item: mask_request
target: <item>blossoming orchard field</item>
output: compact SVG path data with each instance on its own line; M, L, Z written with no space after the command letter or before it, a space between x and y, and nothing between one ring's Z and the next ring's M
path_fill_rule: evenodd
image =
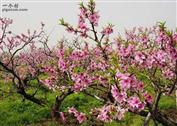
M0 18L0 126L93 126L177 126L177 111L176 107L177 87L177 32L170 29L162 22L156 23L151 27L134 27L133 29L125 30L124 35L119 34L112 37L111 34L117 32L114 28L114 24L108 24L102 27L98 24L101 22L99 13L93 0L90 0L87 4L80 3L79 6L78 23L75 27L63 18L59 20L59 24L65 28L68 34L74 34L73 41L68 44L67 39L61 39L54 47L50 47L49 35L45 31L45 24L41 23L41 28L34 30L36 31L28 30L19 34L14 33L11 29L13 25L13 20L8 18ZM98 31L99 27L101 27L102 31Z

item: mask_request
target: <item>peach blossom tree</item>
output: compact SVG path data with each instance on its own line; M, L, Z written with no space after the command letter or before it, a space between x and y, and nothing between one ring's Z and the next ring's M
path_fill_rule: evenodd
M147 125L151 119L156 123L160 123L164 125L175 126L177 125L177 123L165 114L159 107L159 102L162 97L172 95L176 89L177 81L177 48L176 50L177 34L175 31L170 31L165 27L164 22L149 28L136 27L132 30L126 30L124 37L119 35L115 38L110 37L114 30L113 29L114 25L109 24L99 31L99 21L100 17L99 13L96 9L96 5L94 1L90 0L86 6L82 2L79 6L78 25L74 26L65 21L62 17L60 24L65 27L67 31L77 37L79 39L73 43L73 47L67 47L64 40L52 50L48 45L48 37L44 31L44 24L41 24L41 30L32 32L29 29L26 34L16 35L12 31L8 31L8 27L12 22L12 20L4 18L0 18L0 26L1 30L0 39L0 71L4 74L3 79L9 80L16 88L17 93L21 94L26 99L43 106L49 106L47 99L35 96L41 88L47 88L49 93L57 94L54 102L52 106L51 114L53 119L60 120L65 124L67 124L67 118L71 116L76 119L78 124L86 121L95 119L101 122L107 122L123 120L126 113L132 113L144 117L144 125ZM89 114L78 111L75 106L68 108L67 112L61 112L61 106L64 100L70 95L82 93L92 97L103 104L99 107L91 109ZM33 86L35 90L32 94L27 93L27 89ZM32 85L34 79L36 84L37 85ZM39 47L38 43L40 43L42 47Z

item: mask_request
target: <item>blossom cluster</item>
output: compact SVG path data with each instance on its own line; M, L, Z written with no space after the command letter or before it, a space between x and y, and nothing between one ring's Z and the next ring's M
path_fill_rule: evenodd
M128 110L123 108L122 108L118 106L110 105L105 106L107 105L103 106L102 108L98 109L99 113L97 117L98 120L105 122L110 122L114 119L115 121L116 119L121 120L123 117L124 119L124 113Z
M145 108L146 104L151 104L153 103L153 99L151 95L146 92L145 92L143 83L139 81L137 81L135 77L129 74L125 73L124 74L119 72L117 72L116 77L119 81L119 85L114 84L111 89L111 93L118 107L122 107L122 109L126 110L137 111L141 111ZM143 94L143 95L141 96L145 98L142 98L138 95L136 95L138 93ZM128 92L130 92L135 95L133 97L133 95L130 96ZM141 100L139 99L141 98Z
M79 34L81 37L88 38L86 37L92 38L89 36L89 32L93 31L94 29L96 33L96 31L95 27L99 26L98 25L98 24L100 17L99 12L95 10L95 3L94 1L90 1L86 7L82 2L80 5L79 11L80 11L78 15L78 23L77 28L75 28L71 25L68 23L66 23L62 18L60 21L61 25L65 26L67 31L71 33ZM109 24L107 27L103 28L103 29L100 33L103 35L108 35L112 33L113 33L113 25ZM90 22L91 26L90 28L89 24Z
M170 34L168 34L166 30L163 29L158 26L155 26L157 27L142 29L144 28L135 28L131 31L126 31L126 39L118 39L117 42L118 46L117 51L119 56L121 60L122 66L128 66L130 67L135 66L141 69L147 69L147 70L156 68L161 69L162 76L167 79L173 79L175 76L175 69L177 57L176 40L176 34L175 32ZM125 46L124 41L130 42Z
M75 119L77 119L79 123L84 123L82 122L86 121L87 118L86 117L84 113L78 111L73 107L69 108L68 111L69 113L75 115L73 116L77 118Z
M74 75L73 74L72 79L74 82L73 90L76 92L82 91L82 90L87 88L88 86L92 84L92 80L87 73L82 73L78 74Z

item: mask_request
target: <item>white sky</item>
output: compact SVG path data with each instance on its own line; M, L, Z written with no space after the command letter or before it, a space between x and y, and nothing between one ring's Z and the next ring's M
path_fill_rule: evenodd
M157 21L166 21L169 29L175 29L177 20L176 12L177 4L176 0L167 0L169 1L161 0L141 0L137 1L133 0L110 0L112 1L104 0L96 0L97 4L97 8L99 11L101 16L100 23L100 28L106 24L111 23L115 25L115 32L123 33L124 28L131 28L135 26L150 26L154 25ZM25 31L29 28L30 29L36 29L40 27L40 21L44 22L46 25L46 29L48 33L52 32L50 41L51 45L54 45L58 39L62 38L64 35L66 38L72 36L65 32L63 27L58 24L58 20L63 17L64 19L72 24L77 24L78 18L77 20L78 8L78 0L50 0L52 1L46 0L1 0L1 6L5 3L18 3L20 8L26 8L29 10L25 12L1 12L1 17L8 17L13 19L14 23L12 27L12 30L17 33L21 33ZM2 11L2 6L0 8Z

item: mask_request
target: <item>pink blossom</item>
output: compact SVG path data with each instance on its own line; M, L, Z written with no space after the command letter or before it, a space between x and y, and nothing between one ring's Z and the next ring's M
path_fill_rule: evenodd
M99 109L99 115L97 116L97 120L98 119L104 122L110 122L113 120L111 119L116 119L121 120L124 116L125 112L127 112L127 109L123 108L119 107L121 106L108 105L107 106L103 106L103 107Z
M131 78L130 75L126 73L124 74L123 74L119 72L117 72L116 75L117 78L120 79L120 85L122 90L126 90L129 89L134 80L132 76Z
M74 115L79 122L80 123L84 122L87 118L86 117L84 113L80 112L79 112L73 107L72 107L68 109L68 111L70 114L74 114Z
M126 73L124 74L123 74L118 71L115 76L119 79L128 79L130 75Z
M80 15L85 17L86 15L87 17L87 9L82 7L80 9Z
M144 85L143 82L139 81L141 82L137 82L137 89L141 91L145 90L144 89Z
M139 52L135 53L135 60L140 64L142 64L146 58L144 54L142 52Z
M138 97L134 96L132 98L131 96L128 100L128 103L130 107L130 109L134 110L133 111L137 110L140 111L144 109L144 104L140 101Z
M125 90L130 88L131 84L131 78L126 78L128 79L124 79L120 81L121 86L122 87L120 88Z
M148 102L150 104L152 104L153 99L152 96L147 93L144 93L143 95L147 103Z
M79 73L81 74L77 74L73 76L72 77L73 81L74 81L73 89L76 93L77 92L84 90L87 86L88 87L92 82L91 76L90 78L89 75L86 73Z
M44 83L44 85L48 87L50 89L55 90L55 85L56 77L54 76L50 76L52 77L49 77L43 81L42 79L41 82Z
M100 111L99 115L97 116L97 120L98 119L104 122L108 122L112 121L112 120L109 115L110 114L108 114L110 110L110 106L105 106L101 108Z
M124 108L122 108L118 106L117 108L117 112L115 116L118 120L122 120L120 119L124 118L125 112L128 110Z
M57 55L59 58L63 58L64 56L64 49L59 49L57 53Z
M130 45L126 48L122 46L121 45L118 51L119 55L123 57L128 57L132 55L134 51L135 47L131 45Z
M156 39L156 42L159 44L164 43L162 42L167 40L167 38L166 34L162 31L163 32L160 32Z
M84 113L80 113L77 115L77 119L79 122L80 123L84 122L86 119L86 117Z
M88 29L85 23L83 22L79 22L79 28L83 30L87 30Z
M134 108L136 107L137 109L140 102L139 98L134 96L135 97L130 97L128 101L129 105Z
M175 76L175 75L174 71L173 71L169 69L165 69L162 71L162 75L163 74L165 78L170 79L174 78Z
M145 106L145 104L141 102L142 103L139 103L138 107L138 111L140 111L144 110Z
M156 53L156 58L160 64L163 64L166 60L166 55L167 55L164 51L160 50Z
M90 14L88 18L90 22L94 24L96 27L98 24L98 23L100 16L99 17L98 12L94 12L96 13Z
M127 97L126 92L119 92L117 87L115 86L117 85L113 85L111 89L112 96L113 96L116 101L116 102L120 103L125 102Z
M154 54L150 54L152 55L148 55L148 56L145 63L147 68L151 69L151 68L155 65L156 61Z
M118 91L118 89L116 85L113 85L111 89L111 94L112 92L113 97L117 97Z
M72 113L76 115L77 114L77 110L73 107L72 107L68 109L68 112L71 114Z
M113 28L111 27L114 27L110 25L108 26L107 27L103 29L101 33L104 35L111 35L109 34L113 33Z
M63 112L60 112L60 116L62 120L62 121L66 121L66 119Z
M105 70L108 65L104 62L100 61L98 62L94 60L92 60L89 66L89 69L94 70Z
M111 120L109 116L108 116L106 112L104 112L100 113L97 117L97 119L98 119L104 122L110 122Z
M73 51L71 55L69 56L70 60L80 62L82 60L86 59L88 57L88 53L84 50L76 50L78 51Z
M48 66L44 66L42 69L42 71L48 73L50 75L56 75L57 73L55 68L53 67Z
M136 27L134 27L133 30L125 30L125 35L127 40L130 41L136 41L137 37L136 33L135 35Z
M67 71L67 63L64 61L66 60L60 59L58 61L58 66L62 72Z
M140 42L141 42L146 45L147 45L147 44L149 40L148 36L143 36L140 38Z

